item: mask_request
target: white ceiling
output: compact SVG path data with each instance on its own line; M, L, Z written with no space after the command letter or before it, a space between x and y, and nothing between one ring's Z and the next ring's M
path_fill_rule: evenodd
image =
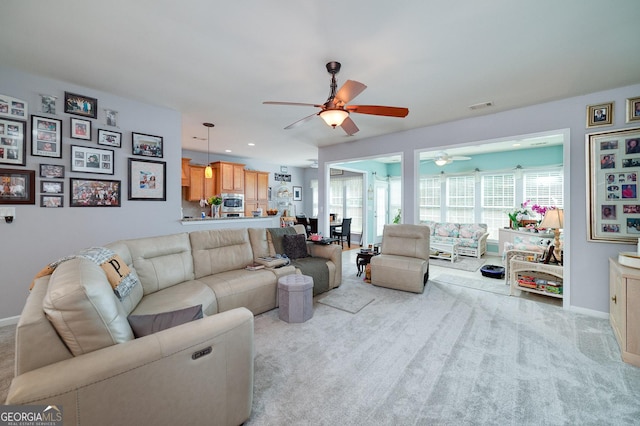
M0 60L3 65L180 111L183 117L182 146L188 150L207 151L205 120L216 124L211 133L211 151L221 153L230 148L232 155L297 166L310 165L320 147L590 93L640 82L640 56L637 43L640 0L543 0L532 2L505 0L446 2L430 0L384 1L292 1L130 0L3 1L0 7ZM329 94L330 77L324 65L333 59L342 63L338 87L348 79L360 81L369 87L350 103L409 107L409 116L404 119L351 114L361 131L349 138L341 129L331 129L318 117L292 130L282 128L314 112L314 108L262 105L266 100L323 103ZM470 111L469 105L490 101L494 107Z

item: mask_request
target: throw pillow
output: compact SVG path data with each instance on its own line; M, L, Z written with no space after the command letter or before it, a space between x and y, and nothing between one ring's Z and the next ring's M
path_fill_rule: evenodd
M127 318L136 338L142 337L151 334L173 327L180 325L199 319L203 318L202 304L195 306L170 312L146 315L131 315Z
M272 243L274 250L274 254L280 254L285 253L283 243L283 235L294 235L297 233L293 227L285 227L283 228L267 228L268 232L268 240Z
M304 235L300 234L296 234L294 235L284 235L283 238L284 253L291 259L296 259L308 257L307 246L306 240Z

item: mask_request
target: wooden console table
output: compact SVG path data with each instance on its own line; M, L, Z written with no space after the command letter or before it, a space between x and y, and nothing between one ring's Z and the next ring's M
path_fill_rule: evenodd
M554 280L562 284L563 280L563 268L561 265L547 264L535 262L531 262L516 258L511 258L509 266L510 295L514 295L514 290L518 290L559 298L563 298L562 293L558 294L535 288L529 288L518 285L518 278L524 275L530 276L541 279Z

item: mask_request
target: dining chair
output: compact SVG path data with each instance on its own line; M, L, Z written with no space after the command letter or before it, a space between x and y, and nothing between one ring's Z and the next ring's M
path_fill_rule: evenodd
M309 224L309 233L312 234L317 234L318 232L318 219L316 218L308 218Z
M340 226L335 228L332 234L332 238L338 238L340 243L344 248L344 241L347 241L348 247L350 249L351 237L351 218L344 218Z

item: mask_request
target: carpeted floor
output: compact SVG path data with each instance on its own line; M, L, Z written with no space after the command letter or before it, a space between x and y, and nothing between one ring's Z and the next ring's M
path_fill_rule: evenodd
M482 258L479 259L475 258L460 256L456 261L452 262L450 260L444 259L430 258L430 265L472 272L478 271L483 264L485 263L486 259Z
M315 298L313 319L301 324L289 324L279 320L277 309L255 317L255 372L253 412L247 425L615 425L640 425L640 369L621 362L619 349L607 320L567 312L555 305L445 283L447 274L460 274L461 279L480 279L477 274L436 267L431 268L432 277L422 295L371 286L356 276L355 259L357 251L344 252L343 285L337 290L363 301L374 299L353 313L321 303ZM13 342L2 338L4 332L13 333L13 327L0 328L0 352L3 362L8 356L12 360ZM14 371L12 366L0 368L0 383ZM0 388L0 399L4 400L7 390Z

